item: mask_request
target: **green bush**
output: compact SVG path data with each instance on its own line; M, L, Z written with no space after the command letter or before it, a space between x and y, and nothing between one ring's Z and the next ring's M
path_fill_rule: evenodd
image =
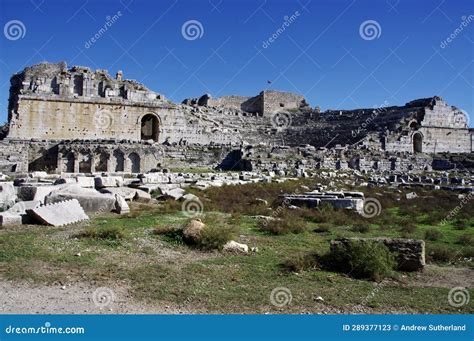
M457 241L458 244L469 246L474 244L474 239L473 235L469 234L464 234L460 236Z
M431 261L443 263L456 261L460 256L459 252L444 245L428 245L427 250L428 257Z
M417 227L417 225L412 221L405 218L406 219L402 219L399 223L400 227L399 231L400 231L403 237L408 237L416 231Z
M103 240L111 242L118 242L126 238L127 234L123 228L115 226L108 227L89 227L83 232L76 236L80 238L85 238L99 240Z
M393 275L396 266L396 262L393 254L389 251L387 247L381 243L374 241L358 241L350 240L336 245L331 248L331 251L320 259L323 266L329 270L341 272L356 278L367 279L379 281L386 277Z
M183 244L183 229L170 226L166 226L164 227L158 227L153 230L153 234L157 235L162 236L164 240L173 244Z
M300 272L304 270L308 270L313 268L318 265L317 259L317 255L313 253L307 254L309 253L298 253L293 257L287 260L282 264L284 269L291 272Z
M260 230L271 234L280 235L292 233L300 233L306 231L307 227L306 221L296 212L287 210L283 210L283 212L276 219L272 220L262 220L259 225Z
M454 229L459 230L464 230L471 225L469 221L467 219L457 218L458 219L454 220L453 225Z
M213 214L209 214L204 217L203 222L206 226L202 229L201 236L201 240L198 247L205 250L221 249L227 242L236 238L239 231L237 227L233 225L229 225L223 217L222 215Z
M227 225L219 226L206 226L202 229L202 237L201 241L199 245L200 248L205 250L220 249L229 241L236 237L236 229L232 227Z
M361 233L366 233L370 231L370 226L366 223L356 223L351 226L351 231Z
M318 224L318 225L313 231L317 233L325 233L330 232L331 224L327 223L320 223L322 224Z
M466 247L462 252L462 256L466 258L474 258L474 247L470 246L472 247ZM472 263L471 266L472 268Z
M443 236L443 235L439 230L432 228L434 229L429 229L425 231L425 240L436 241L442 238Z

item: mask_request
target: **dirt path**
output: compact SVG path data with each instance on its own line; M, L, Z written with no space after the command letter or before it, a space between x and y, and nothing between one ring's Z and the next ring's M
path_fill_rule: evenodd
M12 282L0 280L0 313L7 314L118 314L181 314L198 313L187 308L169 305L157 306L151 306L144 304L134 302L127 289L118 287L101 289L91 287L86 284L75 284L68 286L39 286Z

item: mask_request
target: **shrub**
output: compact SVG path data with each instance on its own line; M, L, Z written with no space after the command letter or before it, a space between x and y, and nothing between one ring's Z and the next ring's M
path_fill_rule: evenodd
M457 251L450 248L444 245L429 245L427 255L428 253L428 256L431 261L444 263L448 262L452 262L459 258L459 254Z
M233 227L226 225L222 226L205 226L202 231L202 238L199 247L205 250L220 249L229 241L235 238L236 234L236 230Z
M163 227L158 227L153 230L153 234L163 236L166 241L175 244L183 244L183 229L170 226L167 226Z
M370 228L370 226L366 223L355 223L357 224L353 224L353 226L351 226L351 231L356 232L362 233L366 233L369 232Z
M317 233L325 233L330 232L331 224L326 223L322 223L318 225L313 231Z
M466 258L474 258L474 247L468 247L464 249L462 253L462 256Z
M299 214L299 212L291 210L283 210L280 214L280 216L273 220L262 220L259 225L260 230L271 234L280 235L291 233L300 233L305 231L307 227L307 223Z
M310 269L316 267L318 263L317 260L317 255L313 253L307 254L309 253L298 253L293 257L284 262L282 265L285 270L292 272L299 272Z
M457 230L465 230L470 225L468 220L460 218L457 218L453 223L453 227Z
M425 231L425 240L435 241L441 239L443 235L439 230L435 229L429 229Z
M200 248L205 250L220 249L229 241L236 238L239 231L237 227L228 224L225 220L222 215L209 214L204 217L203 222L205 225L201 233L201 240L197 246Z
M123 228L115 226L108 227L89 227L83 232L76 236L82 238L94 239L99 240L105 240L111 242L118 242L126 238L127 234Z
M379 281L388 276L393 275L396 264L395 259L386 246L376 241L359 241L349 240L349 241L335 245L328 254L320 258L322 265L329 270L345 273L355 278L367 279Z
M466 246L473 245L474 243L474 239L473 235L467 234L463 234L458 238L457 243L463 245L468 245Z
M400 227L401 226L399 230L402 234L404 236L408 236L416 231L417 227L417 225L411 221L406 219L402 219L399 223Z

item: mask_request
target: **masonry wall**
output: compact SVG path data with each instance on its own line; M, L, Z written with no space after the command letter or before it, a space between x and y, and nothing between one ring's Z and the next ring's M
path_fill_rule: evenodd
M211 122L201 121L196 117L181 108L149 106L137 104L111 103L104 101L89 101L85 99L77 99L73 101L57 98L43 98L39 96L28 96L22 95L18 102L18 109L11 119L10 124L9 138L27 140L31 139L44 140L92 140L103 139L137 141L141 141L141 118L149 114L156 116L159 123L159 133L157 143L164 143L211 144L220 144L239 143L236 134L226 134Z

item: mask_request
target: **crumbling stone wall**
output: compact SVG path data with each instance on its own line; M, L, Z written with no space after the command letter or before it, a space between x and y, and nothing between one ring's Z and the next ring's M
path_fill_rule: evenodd
M197 120L186 106L177 106L165 100L163 96L149 90L141 84L131 80L123 80L120 72L114 80L103 69L92 72L89 68L75 67L68 70L65 63L51 64L45 63L28 68L12 77L9 105L9 127L8 138L12 139L69 140L74 139L89 140L102 139L140 141L146 139L151 139L158 143L169 143L216 144L239 143L235 136L223 134L213 123ZM152 134L144 134L142 126L151 125L148 130Z
M431 153L468 153L472 151L473 132L468 128L466 115L458 108L448 105L439 97L420 99L398 106L351 110L330 110L323 112L309 107L303 97L296 94L273 91L263 91L255 97L227 96L214 99L207 94L198 99L189 99L178 105L168 101L161 95L150 90L136 81L123 79L123 73L119 71L114 79L105 71L75 66L68 69L65 63L42 63L25 69L11 78L9 105L9 119L6 139L0 141L0 169L11 171L45 170L52 172L83 172L106 171L145 172L163 165L221 165L226 167L236 162L241 169L314 168L391 171L429 170L432 166ZM288 115L287 125L279 126L274 119L276 113Z

